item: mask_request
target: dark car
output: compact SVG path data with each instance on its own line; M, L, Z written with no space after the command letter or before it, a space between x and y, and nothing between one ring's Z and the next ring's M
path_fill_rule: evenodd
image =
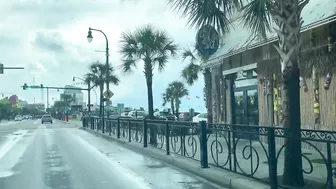
M42 124L46 122L51 123L53 122L51 115L43 115L41 119L41 122Z
M161 112L156 112L155 111L154 116L159 118L163 120L176 121L176 116L172 115L170 112L160 111Z

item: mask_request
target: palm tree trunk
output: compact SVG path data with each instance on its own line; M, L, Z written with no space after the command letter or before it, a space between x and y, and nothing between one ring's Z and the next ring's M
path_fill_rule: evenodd
M103 108L103 89L104 91L102 84L100 87L100 99L99 112L99 116L102 116L102 112L104 111Z
M176 109L175 114L178 120L179 120L179 105L180 103L178 98L175 99L175 103Z
M173 115L175 115L175 110L174 103L173 99L170 100L171 106L171 110Z
M206 104L207 113L208 117L207 119L208 123L212 123L212 117L213 119L212 112L212 88L211 90L212 84L211 77L211 73L209 68L206 68L203 73L205 85L204 88L204 100Z
M279 38L279 46L275 46L281 58L281 65L283 88L283 126L286 130L284 134L293 136L285 140L286 147L284 153L284 161L283 184L290 186L303 186L304 184L302 165L302 160L301 141L298 139L301 137L300 133L301 129L300 110L300 96L299 83L300 71L298 67L300 60L299 55L302 42L300 39L300 29L302 24L300 21L300 17L302 9L309 2L307 0L300 4L298 0L284 0L280 1L275 1L275 8L276 12L275 16L275 20L279 27L279 30L276 30Z
M147 88L148 104L148 114L150 119L153 119L154 117L153 99L152 78L153 80L152 66L150 62L145 63L145 72ZM150 144L154 146L156 146L157 142L156 133L157 128L153 126L150 126Z

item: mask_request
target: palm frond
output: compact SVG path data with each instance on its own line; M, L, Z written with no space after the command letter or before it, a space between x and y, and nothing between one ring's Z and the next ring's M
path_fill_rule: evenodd
M108 82L114 85L119 85L120 80L119 79L116 75L110 74L107 78L103 79L106 81L104 82Z
M200 72L201 74L202 68L201 66L196 64L191 63L189 64L185 67L183 69L181 75L183 79L187 82L187 84L191 85L195 83L194 82L198 80L199 77L198 76Z
M168 5L170 5L176 12L181 13L183 17L187 17L187 21L190 26L199 28L205 25L210 25L216 28L217 31L224 34L229 31L230 21L231 17L235 10L239 9L241 4L241 0L168 0Z
M184 83L180 81L174 81L169 84L168 89L171 90L171 94L174 99L179 99L183 97L184 96L188 95L188 91L185 87Z
M136 55L138 51L138 45L136 37L130 32L124 32L121 34L121 38L120 43L121 45L119 53L120 53L123 59L135 58L133 57L136 56Z
M196 59L197 61L197 59L194 54L190 49L184 49L184 51L182 53L182 57L183 61L188 58L189 58L191 62L194 62Z
M260 37L266 38L267 32L271 31L272 28L271 25L272 18L271 20L271 15L273 4L272 0L253 0L243 7L242 10L243 15L241 19L243 23L246 28L250 28L251 33L254 34L258 34L262 36Z
M125 59L121 61L123 62L122 63L121 67L123 72L126 73L131 73L133 72L133 68L136 68L136 61L133 59Z

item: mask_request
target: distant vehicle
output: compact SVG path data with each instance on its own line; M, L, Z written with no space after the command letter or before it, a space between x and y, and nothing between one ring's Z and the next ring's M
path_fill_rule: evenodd
M22 116L20 115L16 115L14 119L14 121L22 121Z
M194 122L207 121L207 113L203 113L199 114L197 116L193 117L192 121Z
M47 122L52 124L53 122L51 115L43 115L41 119L41 123L43 124L43 123Z
M128 117L138 119L144 119L148 113L144 111L139 111L135 110L137 111L131 111L128 113Z
M179 120L182 121L192 121L192 118L194 117L191 117L190 112L181 112L179 115ZM198 112L194 112L194 116L197 116L199 113Z
M170 112L166 111L156 111L158 112L154 112L154 116L160 118L164 120L176 121L177 120L176 116L172 115Z
M29 115L25 115L21 118L24 120L28 120L29 119Z

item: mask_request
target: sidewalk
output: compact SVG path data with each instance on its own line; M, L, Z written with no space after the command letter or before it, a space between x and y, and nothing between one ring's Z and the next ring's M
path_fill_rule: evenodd
M76 119L74 120L70 120L66 121L62 120L57 120L59 121L66 124L70 124L74 125L78 127L81 127L82 125L82 121L78 120L80 119Z
M123 138L118 139L116 136L108 136L108 133L103 134L99 132L88 129L84 129L87 131L98 136L101 136L109 140L117 141L119 143L132 150L137 151L160 160L167 163L175 166L184 170L188 171L209 181L220 185L224 187L235 189L267 189L270 187L267 185L256 181L256 180L228 171L226 171L217 167L213 166L209 168L200 168L200 162L195 160L171 153L170 155L166 155L166 151L158 149L154 147L143 148L143 144L133 141L129 143L127 139Z

